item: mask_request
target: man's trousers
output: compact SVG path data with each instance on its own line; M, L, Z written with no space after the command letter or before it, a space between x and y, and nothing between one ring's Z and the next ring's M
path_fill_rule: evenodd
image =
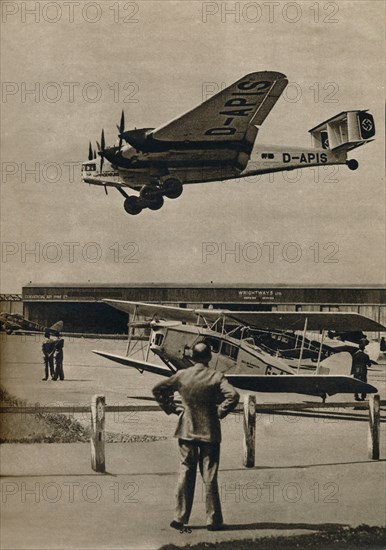
M177 489L177 503L175 517L174 519L178 522L188 524L193 502L196 479L197 466L198 464L206 492L206 513L208 525L220 525L223 523L217 478L220 454L220 443L206 443L199 441L194 441L179 439L180 461L180 468Z
M53 355L47 356L48 355L44 355L44 361L45 373L45 377L48 378L50 373L51 377L53 377L55 376L54 367L54 360Z

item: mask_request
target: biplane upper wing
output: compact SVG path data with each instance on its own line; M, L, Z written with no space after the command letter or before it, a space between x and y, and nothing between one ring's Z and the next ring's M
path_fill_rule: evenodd
M386 327L379 323L369 318L357 313L335 312L254 312L248 311L246 312L227 312L226 315L244 324L266 330L303 330L307 319L307 330L313 331L317 331L325 329L343 331L361 330L378 332L385 331Z
M199 316L205 317L206 319L215 320L223 315L224 315L224 310L212 310L208 309L202 310L197 310L190 308L184 308L146 303L119 300L105 299L103 301L115 308L132 315L135 313L138 316L145 317L149 319L158 318L158 319L185 322L195 324Z
M238 388L251 391L262 392L274 392L297 393L311 395L323 395L321 394L333 395L337 393L376 393L378 390L374 386L351 377L342 375L316 375L312 374L306 375L300 374L275 376L271 375L231 374L225 374L225 376L231 384Z
M357 313L343 312L275 312L233 311L222 309L204 309L182 308L155 304L106 299L103 301L116 308L129 314L137 313L137 315L149 318L158 318L166 320L172 320L190 323L196 323L199 316L214 321L220 317L225 317L230 321L265 330L303 330L307 318L307 330L314 331L319 331L324 329L350 332L359 330L366 331L381 332L386 331L385 326L369 318Z
M207 142L230 141L241 141L244 137L249 125L261 125L273 107L288 83L284 74L276 72L263 71L248 74L225 89L191 110L152 132L152 137L158 141L203 141Z

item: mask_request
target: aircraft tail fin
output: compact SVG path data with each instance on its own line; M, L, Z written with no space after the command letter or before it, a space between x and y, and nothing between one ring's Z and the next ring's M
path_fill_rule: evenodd
M366 110L360 110L356 111L350 111L342 112L316 126L308 131L311 133L312 143L315 148L321 148L330 150L334 152L348 151L365 144L373 139L375 135L375 125L373 115Z
M352 360L352 355L348 352L340 352L329 356L323 361L319 364L318 374L323 375L337 375L350 376L351 372Z
M59 334L63 329L63 321L59 321L55 323L50 327L47 329L51 332L49 333L55 333Z

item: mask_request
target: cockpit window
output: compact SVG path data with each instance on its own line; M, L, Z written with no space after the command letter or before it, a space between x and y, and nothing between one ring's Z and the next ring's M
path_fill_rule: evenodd
M225 356L229 357L235 360L237 359L238 353L238 348L235 346L225 341L222 342L221 350L221 354Z
M86 164L88 165L83 165L84 172L85 171L96 171L96 165L94 164Z

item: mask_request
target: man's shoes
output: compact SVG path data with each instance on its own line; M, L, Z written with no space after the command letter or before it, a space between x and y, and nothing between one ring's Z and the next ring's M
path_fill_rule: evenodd
M57 377L53 376L50 378L54 381L58 380L57 379Z
M226 529L226 525L222 523L220 524L211 524L207 525L207 530L210 531L219 531L224 530Z
M181 530L184 526L184 524L175 520L174 520L170 523L170 527L171 527L177 530Z
M362 400L358 397L360 396L355 396L355 401L359 401Z
M48 377L44 377L46 378L42 378L42 381L47 381L48 379Z

